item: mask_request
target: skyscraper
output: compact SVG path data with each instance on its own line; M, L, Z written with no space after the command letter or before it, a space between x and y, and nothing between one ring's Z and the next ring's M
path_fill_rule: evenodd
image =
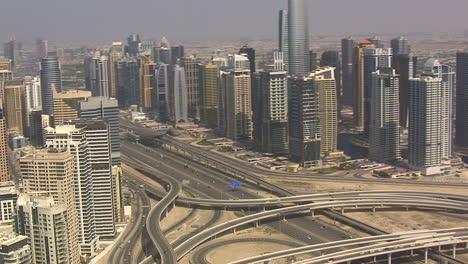
M220 128L222 133L227 137L234 140L245 139L252 139L252 128L251 79L250 70L246 69L238 69L227 72L222 72L221 77L220 106L221 108L219 117L223 124Z
M380 69L373 73L372 76L370 118L370 137L369 159L379 162L395 162L400 156L400 137L399 114L399 77L393 69Z
M41 84L42 104L43 114L48 115L53 115L54 110L53 107L53 90L59 93L62 91L61 70L59 62L57 57L46 57L41 60L41 70L40 74Z
M80 254L91 256L95 255L95 251L97 244L98 237L96 232L95 223L96 219L95 217L93 177L88 142L86 138L86 133L81 129L76 128L74 125L66 125L53 128L45 128L46 132L46 147L61 150L68 150L74 157L75 164L74 177L74 184L76 208L78 214L79 228L79 238Z
M391 40L391 46L394 55L399 55L403 54L408 55L411 53L411 49L409 44L407 38L401 36L397 38Z
M6 62L2 61L0 61L0 97L1 97L0 101L4 102L4 83L9 80L12 80L13 78L12 66L10 61Z
M25 97L24 92L25 88L24 84L22 80L14 80L5 82L5 109L4 107L7 126L8 129L14 130L23 134L24 136L25 128L25 120L24 116L26 113L24 107L25 104L24 99Z
M171 51L170 53L171 55L171 61L173 64L177 64L179 59L184 58L185 56L185 50L183 45L178 45L170 47Z
M109 62L109 58L106 56L101 56L98 52L95 56L87 60L86 59L87 67L86 65L87 73L87 89L92 92L93 96L97 96L110 97L110 79L109 69L110 71Z
M79 102L92 95L90 91L74 90L70 90L68 91L54 94L54 123L57 127L57 125L64 125L68 121L73 120L78 118L79 114Z
M409 148L408 159L410 167L414 169L419 170L425 175L431 175L441 173L440 167L442 159L442 132L443 122L442 118L443 108L443 88L442 79L425 76L427 77L415 78L410 79L410 93L409 116Z
M322 156L326 156L329 154L337 151L338 129L338 99L336 85L337 87L336 68L332 67L322 67L312 72L310 76L313 80L313 84L318 94L318 113L320 124L320 151Z
M251 73L257 72L256 71L256 54L254 49L249 47L247 46L249 45L245 45L239 50L239 54L246 54L248 59L249 59L250 65L249 70L250 68Z
M81 119L73 122L74 127L84 132L86 138L92 177L94 208L94 218L96 235L100 237L113 237L115 234L115 218L116 212L114 212L114 194L116 184L112 174L111 155L111 138L108 124L105 120L89 119Z
M457 79L456 86L457 84L456 93L456 140L455 142L458 147L462 147L464 148L468 147L468 82L468 49L464 52L457 53L457 66L456 73Z
M69 263L79 263L80 260L78 242L78 216L76 211L76 207L74 188L74 172L75 168L73 155L67 152L60 152L59 151L42 151L30 153L20 159L20 166L22 178L26 193L35 193L44 196L52 197L56 203L65 205L67 209L67 238L69 257Z
M349 37L342 39L342 47L341 45L342 51L342 93L343 93L341 101L342 105L350 106L354 106L354 101L353 78L353 64L355 40L354 40Z
M288 0L288 35L289 57L289 70L291 75L303 74L307 74L310 70L309 42L308 19L307 13L308 11L306 0Z
M139 68L138 61L134 58L127 58L122 59L118 61L116 66L118 74L117 75L117 97L120 107L125 109L133 105L140 106L140 88L139 83L140 79L139 74Z
M440 99L442 100L442 108L441 112L442 122L441 132L442 140L441 142L442 146L442 158L447 159L453 156L454 152L453 145L453 139L455 135L454 131L455 107L455 72L452 71L452 68L446 65L442 65L437 59L431 58L426 62L424 71L422 75L425 76L430 76L442 79L442 91Z
M108 123L110 132L110 139L111 153L112 165L120 166L121 162L120 147L120 142L119 133L120 129L119 124L119 111L117 99L111 98L93 97L89 97L85 100L80 102L79 110L79 114L80 118L87 119L99 119L104 120Z
M279 13L279 51L283 53L284 66L284 70L288 72L289 70L289 40L288 11L286 10L280 10Z
M43 58L47 57L48 53L48 40L38 39L36 41L36 48L35 53L37 61L39 61Z
M170 87L170 79L169 81L170 73L170 65L162 63L157 65L156 74L155 72L157 88L154 92L153 98L156 111L156 119L161 122L165 122L169 121L169 117L170 111L169 107Z
M200 119L200 105L199 86L198 77L199 79L198 68L198 64L202 61L194 56L189 56L191 57L186 57L180 58L180 66L184 68L187 85L188 107L188 117L195 119Z
M139 52L139 49L141 42L140 36L138 34L132 33L127 39L127 46L125 47L125 51L128 55L132 56L136 56Z
M113 42L109 53L109 83L110 89L109 96L113 98L118 98L118 84L117 80L118 76L117 67L117 62L123 57L125 53L124 46L122 42Z
M289 138L289 156L292 161L299 163L303 166L311 166L321 162L321 137L319 113L319 101L317 88L314 84L314 79L309 77L298 76L293 78L289 82Z
M15 67L17 62L18 56L18 50L17 43L15 37L12 37L9 42L5 43L4 46L4 51L3 53L7 60L8 59L11 63L12 67Z
M341 73L342 68L339 53L338 51L329 50L331 51L327 51L323 52L321 58L320 63L320 67L330 66L335 68L334 73L334 77L336 85L336 94L338 107L337 109L339 115L339 106L340 108L342 104L341 101L342 93L341 78L342 74Z
M416 73L417 57L415 57L410 54L400 54L393 57L393 65L396 71L396 74L400 75L400 86L399 90L400 96L399 95L400 109L400 126L406 128L408 127L408 120L409 98L409 78L416 78Z
M172 90L170 102L171 110L171 116L172 121L177 122L188 122L188 92L187 87L186 74L184 69L178 65L174 65L173 69Z
M9 173L8 147L8 143L6 131L6 123L3 111L3 107L0 99L0 182L6 182L11 180L11 177Z
M35 109L40 108L42 102L41 95L40 80L38 76L34 77L26 76L24 81L25 89L25 94L26 126L29 127L30 125L30 121L29 116L31 112ZM29 136L28 132L26 136Z
M156 80L155 76L156 64L151 58L147 57L141 59L140 65L142 69L140 71L140 102L142 102L143 111L147 112L151 112L153 109L153 98L152 100L153 91L156 87Z
M217 66L213 64L209 64L205 65L199 65L199 76L200 100L200 120L203 125L210 128L217 128L218 96L218 81L219 71Z
M259 79L254 82L253 95L253 111L254 137L258 150L265 153L283 154L287 153L288 147L288 84L286 72L280 72L262 71L254 77Z
M19 234L29 237L29 241L32 251L33 263L48 263L65 264L69 263L74 264L80 263L78 258L71 262L70 254L74 254L68 248L69 243L67 234L69 226L68 224L70 220L68 214L66 205L62 204L57 204L51 197L47 198L41 197L33 197L26 194L20 194L18 199L17 222L17 229Z

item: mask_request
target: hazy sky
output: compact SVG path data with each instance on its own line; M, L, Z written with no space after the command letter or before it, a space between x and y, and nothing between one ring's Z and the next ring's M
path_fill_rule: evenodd
M31 40L39 37L60 42L77 41L81 42L123 40L130 32L138 32L145 38L160 38L163 34L170 40L194 40L207 39L220 40L224 39L235 40L253 38L276 38L277 22L277 11L287 7L287 0L108 0L3 0L0 16L0 41L4 41L14 34L19 40ZM309 0L310 26L311 34L333 34L346 35L354 33L390 33L458 31L468 27L468 0Z

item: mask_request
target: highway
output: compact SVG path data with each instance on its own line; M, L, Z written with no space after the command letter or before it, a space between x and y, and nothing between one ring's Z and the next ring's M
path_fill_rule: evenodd
M118 263L123 260L125 264L126 263L130 263L131 252L136 244L139 237L144 227L145 221L146 218L150 209L150 201L145 192L137 188L132 188L133 193L136 204L134 203L132 207L132 218L125 229L125 230L120 236L109 253L109 264Z
M456 187L468 188L468 183L454 183L434 182L422 180L385 179L359 178L354 178L339 176L322 176L306 173L295 173L293 174L289 173L265 170L239 160L234 159L217 154L205 149L199 148L190 144L184 143L177 140L166 135L162 135L158 139L162 143L169 144L185 151L195 156L200 156L200 159L209 160L209 162L216 163L221 166L225 166L232 169L246 173L259 178L256 174L269 177L285 179L286 176L289 179L314 180L334 182L357 183L373 183L378 184L401 185L433 186Z
M185 241L174 249L179 260L193 249L209 239L231 230L236 231L236 229L252 223L257 225L259 221L271 218L281 218L286 219L286 217L292 214L302 213L306 211L312 212L315 210L323 209L340 208L360 206L390 206L413 207L419 207L443 210L468 211L468 207L465 202L447 201L428 201L421 199L390 200L374 198L375 199L363 200L337 201L327 202L319 202L311 204L293 206L272 210L262 212L245 216L240 218L229 221L211 228L207 229Z
M316 253L323 252L328 252L331 250L337 251L342 248L358 248L353 251L357 250L361 253L367 250L372 250L376 247L380 246L384 243L391 242L397 242L391 246L398 246L408 242L413 243L422 239L432 238L436 239L441 237L452 236L464 237L468 235L468 228L451 228L453 229L429 230L413 231L377 236L358 238L313 245L298 247L262 255L251 257L229 263L232 264L238 264L261 263L278 259L308 254L322 255ZM330 259L326 257L327 262Z
M173 247L172 247L162 231L160 223L161 219L167 215L170 206L175 205L175 201L182 191L182 185L177 181L170 178L164 178L166 185L167 194L165 195L149 213L146 222L147 231L152 241L157 253L152 256L155 261L158 259L158 254L161 263L176 263L175 253ZM151 173L161 174L161 172L145 164L133 164L133 166L138 167L145 166L145 169Z

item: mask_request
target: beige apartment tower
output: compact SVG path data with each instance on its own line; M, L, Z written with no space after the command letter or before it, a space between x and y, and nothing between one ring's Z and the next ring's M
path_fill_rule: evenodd
M25 109L23 109L24 105L24 100L25 96L24 92L25 88L23 81L16 81L9 81L5 82L4 92L5 98L5 116L8 129L16 131L24 135L24 117Z
M67 237L69 256L69 263L79 263L80 259L78 243L78 217L75 205L74 186L74 171L75 169L74 156L67 152L60 152L52 149L47 151L45 150L31 153L25 156L20 159L20 168L24 185L24 189L26 193L40 196L51 197L58 204L66 206L67 214Z
M325 156L330 153L337 152L338 123L337 108L338 110L336 89L335 68L333 67L324 67L318 69L311 73L311 75L314 79L314 84L318 92L319 104L319 117L321 128L321 155Z
M6 182L11 180L9 172L8 151L8 147L6 131L6 122L4 117L2 103L0 99L0 182Z

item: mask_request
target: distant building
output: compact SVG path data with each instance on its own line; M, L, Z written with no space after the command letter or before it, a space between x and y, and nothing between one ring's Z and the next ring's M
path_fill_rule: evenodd
M231 139L236 140L252 138L252 128L251 79L250 70L246 69L239 69L228 72L221 72L221 82L220 101L219 121L221 122L220 129L222 134Z
M288 0L288 32L289 64L289 73L292 75L305 74L309 73L311 69L310 67L309 44L308 13L307 1L303 0Z
M258 150L265 153L282 154L286 154L288 149L288 84L286 72L280 72L260 71L254 78L259 79L254 82L252 108L253 106L253 125L254 129L253 133L256 144Z
M135 58L123 58L117 62L116 68L117 72L117 97L120 107L124 109L128 109L129 107L134 105L139 106L140 104L140 77L139 70L140 68L138 62Z
M11 177L9 171L8 149L8 141L6 131L6 123L2 105L1 100L0 102L0 182L6 182L11 180Z
M12 67L16 67L18 56L18 49L16 40L14 37L10 39L10 41L4 44L4 51L3 53L6 59L8 59L11 63Z
M54 93L54 125L64 125L68 121L77 119L79 116L79 106L80 102L91 96L91 92L89 91L74 90L70 90L65 92L59 93Z
M172 92L170 98L171 113L171 117L172 121L177 122L188 122L188 92L187 87L186 74L184 69L178 65L174 65L173 71L172 88Z
M468 50L466 51L457 53L457 65L456 74L457 78L456 83L457 87L456 88L456 138L455 142L457 146L465 148L468 147L468 82Z
M405 54L403 55L408 55L411 53L411 49L409 44L407 38L401 36L397 38L391 40L391 47L395 56Z
M371 99L370 115L369 156L370 159L378 162L393 162L400 158L400 146L399 105L399 77L393 69L380 69L372 74Z
M125 47L125 51L128 55L132 56L136 56L139 52L139 48L141 43L141 40L139 35L134 33L135 34L131 34L127 39L127 46Z
M120 166L121 162L120 147L120 140L119 133L120 129L119 122L119 111L117 99L111 98L93 97L89 97L85 100L81 101L79 107L79 117L85 119L97 119L104 120L109 124L111 152L112 165Z
M152 101L153 90L156 89L156 80L155 75L156 67L156 63L148 57L146 57L141 60L140 81L140 102L142 103L142 107L144 112L149 112L153 111L153 99Z
M25 104L25 93L24 95L25 88L24 84L22 80L14 80L5 82L5 88L4 92L5 96L5 113L7 128L11 130L14 130L24 135L26 122L25 117L26 112L24 108Z
M400 126L406 128L408 127L408 120L409 98L409 88L410 84L409 79L412 78L416 78L416 73L417 57L415 57L410 54L401 54L393 56L393 67L395 68L396 72L400 77L399 97L400 111Z
M171 52L171 62L174 64L178 64L178 60L185 57L185 50L183 45L177 45L175 46L171 46L170 48Z
M13 75L11 62L10 61L4 62L6 61L0 61L0 97L2 98L0 101L2 101L4 104L4 84L5 82L13 79Z
M153 97L155 108L156 120L161 122L165 122L169 121L170 108L169 102L170 92L170 73L171 69L170 65L166 64L158 64L155 73L157 89L154 92Z
M180 66L184 68L187 86L188 113L188 117L194 119L200 119L200 109L199 80L198 82L199 75L198 70L198 66L201 62L201 60L193 56L189 56L191 57L186 57L180 58Z
M321 58L320 63L320 67L324 67L328 66L333 67L335 68L334 73L334 77L336 85L336 92L335 92L337 99L338 108L337 109L339 115L339 109L342 105L341 100L342 95L341 76L342 68L340 59L340 55L338 51L334 51L330 50L331 51L327 51L323 52Z
M36 41L36 48L35 53L37 61L39 61L43 58L47 57L48 51L48 40L38 39Z
M25 116L26 120L25 124L27 128L30 128L31 123L30 120L30 115L33 110L42 107L41 89L40 84L40 80L39 76L35 77L26 76L25 79L24 83L25 87L25 111L26 109ZM29 132L25 135L28 136L30 135Z
M219 94L218 93L218 84L219 70L217 66L213 64L209 64L205 65L199 65L199 75L200 101L200 119L201 123L205 126L213 129L217 127L217 115L219 106L218 101Z
M109 62L109 58L106 56L101 56L99 52L93 57L89 58L85 61L86 71L86 85L87 90L91 91L93 96L110 97L111 90L110 85Z
M353 106L354 104L353 73L353 64L355 40L349 37L342 39L341 49L342 47L342 90L343 96L342 94L341 104L347 106Z
M124 57L125 53L125 48L122 42L113 42L109 52L109 96L113 98L118 98L118 79L117 62Z
M21 194L18 199L17 222L17 229L19 234L28 237L32 252L33 263L76 264L80 263L78 259L73 259L69 256L73 253L68 249L68 237L62 234L67 234L69 226L68 227L69 220L66 205L62 204L58 204L51 198L32 197L26 194Z
M54 111L53 106L53 98L54 90L58 93L62 92L61 70L59 62L57 57L46 57L41 60L41 73L40 73L42 101L42 106L43 114L49 115L53 115Z
M442 132L443 122L442 118L443 108L443 88L442 79L430 77L423 77L419 78L414 78L410 79L410 93L409 116L409 149L408 158L410 167L416 170L420 170L424 175L429 175L441 173L440 169L442 158Z
M288 11L286 10L280 10L279 15L279 51L283 53L284 67L284 71L290 72L289 71L289 32L288 15Z
M289 83L289 135L289 156L292 161L299 163L303 166L309 166L319 164L321 159L321 137L319 111L319 99L317 87L314 84L314 78L306 77L293 77Z
M249 60L250 65L249 68L252 74L256 72L256 60L255 49L251 48L246 45L245 45L239 50L239 54L245 54Z
M243 54L237 55L239 54L231 54L229 55L228 56L228 68L231 69L239 70L240 69L249 70L251 65L250 66L250 61L247 56L248 55Z

